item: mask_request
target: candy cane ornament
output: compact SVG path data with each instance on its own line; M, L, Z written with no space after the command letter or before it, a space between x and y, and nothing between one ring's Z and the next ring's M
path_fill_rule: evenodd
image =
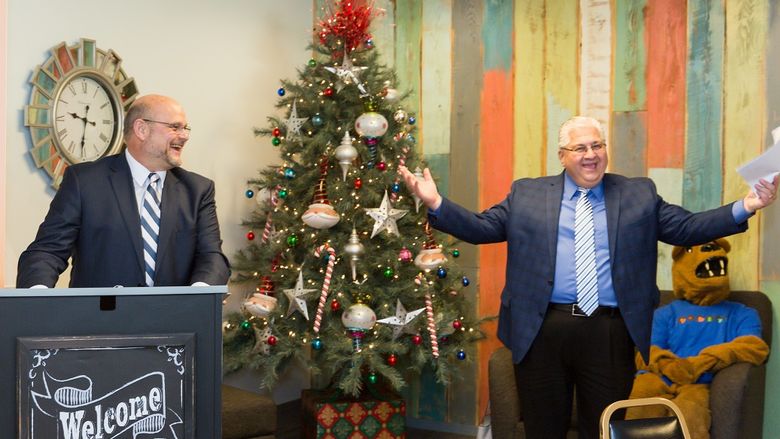
M408 146L403 146L402 149L402 153L400 157L399 158L399 166L405 166L405 160L409 150ZM395 192L393 192L390 197L391 197L391 201L395 202L398 198L398 194ZM401 180L399 176L397 174L394 181L395 184L399 184Z
M315 317L313 329L316 334L318 334L320 329L323 312L327 298L336 257L334 249L326 244L318 247L315 251L315 256L320 257L323 252L327 251L328 255L328 262L322 289Z
M438 340L434 313L432 303L432 298L428 290L426 281L422 273L419 273L415 279L415 284L425 287L425 305L427 321L427 325L430 336L432 355L436 360L439 357Z

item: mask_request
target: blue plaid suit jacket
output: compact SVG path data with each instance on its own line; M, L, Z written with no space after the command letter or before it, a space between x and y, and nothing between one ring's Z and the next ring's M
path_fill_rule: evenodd
M474 213L445 198L436 215L428 215L433 227L472 244L507 242L506 282L502 292L499 314L498 337L512 352L514 362L519 362L525 356L541 326L552 294L555 267L559 217L563 189L564 173L554 176L521 179L513 182L510 192L502 202L480 213ZM604 183L612 281L620 310L634 343L645 358L649 356L650 337L653 312L660 300L656 281L658 240L672 245L691 246L747 230L747 222L736 224L733 218L731 204L700 213L692 213L679 206L665 202L658 194L653 181L647 178L629 178L614 174L604 174Z

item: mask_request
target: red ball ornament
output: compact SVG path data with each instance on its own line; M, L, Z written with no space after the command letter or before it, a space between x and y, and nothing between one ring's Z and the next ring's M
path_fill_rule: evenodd
M246 234L246 238L251 241L255 239L255 236L254 232L251 231Z
M335 299L333 299L330 305L331 309L333 312L337 312L340 308L341 306L339 302Z
M457 320L453 321L452 325L454 329L458 330L462 328L462 323L460 320Z
M420 345L422 342L422 337L419 335L414 335L412 338L412 343L415 345Z
M334 92L333 88L329 87L328 87L323 91L323 95L327 97L332 97L334 93Z
M397 357L395 354L391 354L387 357L387 361L388 365L393 366L395 366L397 362Z
M359 190L362 186L362 181L360 178L356 178L354 182L354 189Z
M281 135L281 131L280 128L276 127L272 130L272 135L275 137L279 137Z
M400 250L398 259L403 262L408 262L412 261L413 257L412 253L411 252L408 248L404 247Z
M387 167L386 163L382 161L381 161L376 165L378 170L379 169L381 171L385 171Z
M267 338L267 344L271 346L275 346L277 343L277 338L274 336L272 335Z

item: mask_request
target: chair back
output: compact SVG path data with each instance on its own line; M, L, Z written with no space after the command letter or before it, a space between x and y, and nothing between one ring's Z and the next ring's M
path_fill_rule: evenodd
M609 405L602 413L600 426L602 439L690 439L690 434L685 421L678 407L672 401L658 397L622 400ZM664 405L672 411L673 416L654 418L623 420L611 420L613 413L621 409L647 405Z

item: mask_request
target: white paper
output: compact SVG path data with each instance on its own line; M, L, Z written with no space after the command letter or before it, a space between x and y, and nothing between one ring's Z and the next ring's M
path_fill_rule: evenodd
M771 131L775 144L759 156L738 168L737 171L745 180L752 189L757 185L760 179L764 179L771 182L774 176L780 173L780 126Z

